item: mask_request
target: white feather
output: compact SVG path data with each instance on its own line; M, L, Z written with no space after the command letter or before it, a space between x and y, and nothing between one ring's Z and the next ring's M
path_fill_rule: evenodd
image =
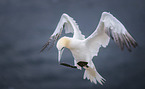
M87 46L87 48L88 46L91 53L90 55L93 56L97 56L97 55L99 51L99 49L101 46L105 47L109 44L110 38L111 33L112 35L117 34L121 36L122 34L124 35L128 35L128 33L126 29L121 22L114 17L114 16L109 13L105 12L103 12L100 20L99 24L96 29L89 37L85 39ZM113 36L113 39L117 39L117 38L121 40L122 39L126 39L126 38L115 36L117 37ZM119 42L116 44L120 45L121 44L124 45L125 43L124 41L120 41L120 43ZM110 35L106 33L109 32L110 34ZM130 39L133 39L131 36Z
M61 17L59 22L54 32L51 36L55 36L57 34L61 34L62 30L65 29L65 33L74 33L73 38L82 40L85 39L85 36L81 34L81 31L80 31L78 26L75 20L72 19L74 18L72 18L68 15L64 13Z

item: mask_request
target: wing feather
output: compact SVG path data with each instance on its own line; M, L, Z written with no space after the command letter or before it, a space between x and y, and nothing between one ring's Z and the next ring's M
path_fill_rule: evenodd
M75 20L73 20L73 18L68 15L64 13L61 17L59 22L54 32L50 37L48 41L43 47L41 51L41 52L49 45L50 45L49 48L49 50L52 46L53 48L53 46L56 41L57 40L58 40L61 35L63 29L65 29L65 33L74 33L73 36L73 38L82 40L85 39L85 36L81 34L81 31L80 31L78 26Z
M99 24L94 32L85 40L88 47L92 54L90 55L94 56L98 56L97 55L99 51L99 49L101 46L106 47L109 43L111 37L114 41L121 49L122 51L124 48L124 44L127 47L128 51L131 51L131 47L134 47L134 49L137 45L136 41L133 38L128 32L121 22L117 19L111 14L107 12L103 12L100 20Z

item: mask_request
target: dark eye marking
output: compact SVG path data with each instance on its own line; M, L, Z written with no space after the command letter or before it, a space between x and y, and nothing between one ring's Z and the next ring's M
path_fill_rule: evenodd
M62 49L61 47L61 51L65 48L64 46Z

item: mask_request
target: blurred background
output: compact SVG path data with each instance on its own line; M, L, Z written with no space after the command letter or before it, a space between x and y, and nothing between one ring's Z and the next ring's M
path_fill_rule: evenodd
M0 89L145 89L145 28L145 0L0 0ZM95 65L99 73L107 80L103 86L99 84L96 85L87 80L83 80L83 74L84 70L82 71L75 69L65 67L58 64L57 59L57 50L55 46L50 50L47 49L41 53L40 52L43 45L47 42L49 37L55 29L60 18L63 13L67 13L76 20L79 25L81 31L86 37L90 35L95 29L99 22L99 20L103 11L106 11L111 13L122 22L130 33L135 39L139 45L136 49L133 49L132 52L128 52L126 48L123 52L122 52L112 40L107 48L101 48L98 56L93 59ZM63 54L62 61L73 65L73 58L70 51L66 49Z

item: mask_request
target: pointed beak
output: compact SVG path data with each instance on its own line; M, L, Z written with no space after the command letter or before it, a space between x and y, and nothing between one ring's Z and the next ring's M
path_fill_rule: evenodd
M62 54L64 50L64 48L60 49L62 50L58 50L58 62L60 62Z

